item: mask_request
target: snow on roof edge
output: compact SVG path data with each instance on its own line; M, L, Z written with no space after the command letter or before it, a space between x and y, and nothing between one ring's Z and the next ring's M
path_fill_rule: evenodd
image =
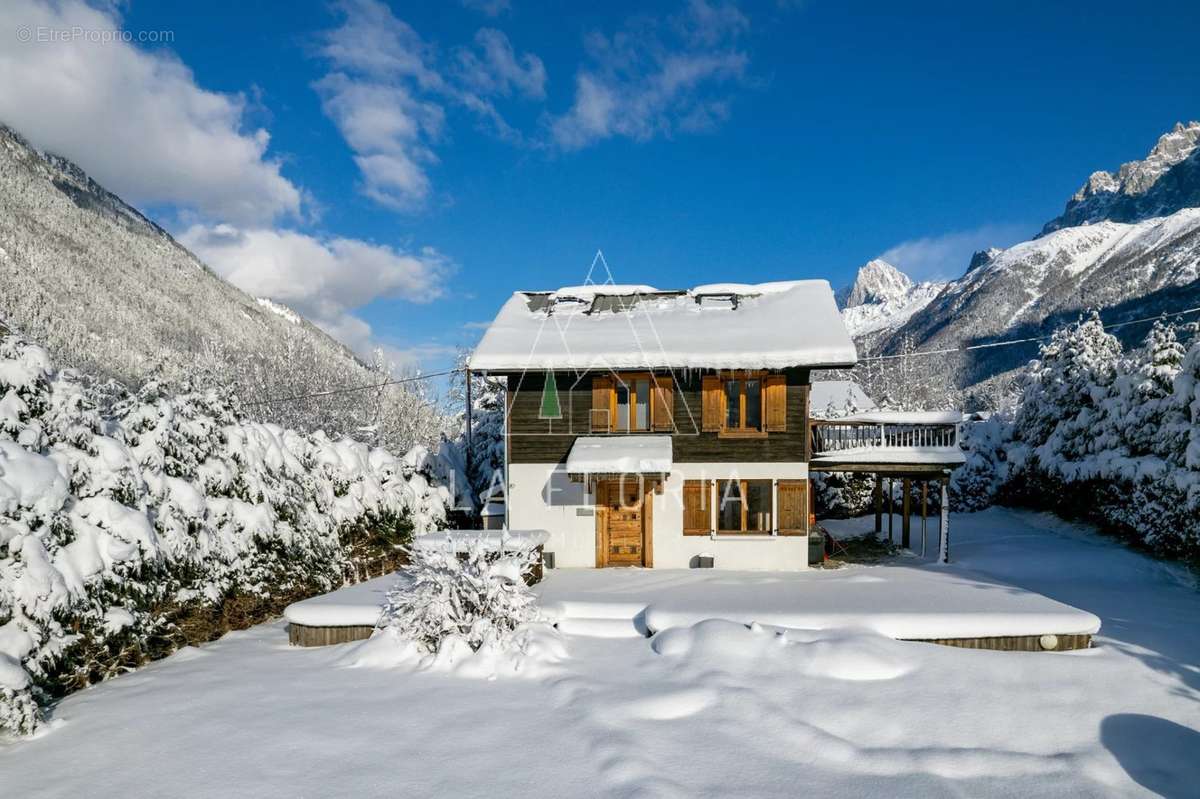
M665 368L727 369L842 368L858 363L857 349L841 321L829 282L821 278L753 284L706 284L686 293L689 299L699 291L745 286L757 291L745 304L763 303L774 312L768 319L756 314L757 324L740 323L735 336L704 337L713 328L707 320L683 313L684 307L654 317L647 330L602 330L590 340L581 335L565 325L556 328L547 324L547 316L529 310L529 295L548 296L555 292L515 291L504 304L468 359L468 368L480 371L660 369ZM795 336L783 346L779 346L777 331L786 326L795 326ZM633 328L639 318L633 310L627 315L608 315L630 321L622 327ZM586 329L596 321L574 317ZM675 328L667 331L662 324L674 321ZM763 350L762 342L775 345ZM692 307L680 297L682 306ZM800 289L793 298L785 296Z

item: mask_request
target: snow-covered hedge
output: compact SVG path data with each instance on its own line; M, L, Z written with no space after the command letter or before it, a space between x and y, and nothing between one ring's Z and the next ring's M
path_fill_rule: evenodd
M1200 556L1200 340L1190 326L1182 332L1193 337L1189 347L1180 342L1180 330L1170 324L1156 323L1141 347L1126 352L1095 316L1057 331L1021 380L1022 402L1011 429L1012 442L1008 447L1008 479L1001 498L1051 508L1070 516L1082 516L1129 536L1162 555L1192 557Z
M204 613L220 615L225 626L234 626L254 608L276 612L290 599L336 586L354 573L355 542L372 535L401 543L408 532L438 529L452 504L453 461L418 445L403 457L348 439L336 440L245 420L233 395L212 390L169 396L155 383L134 394L55 368L45 350L11 334L0 339L0 730L27 734L37 722L39 703L144 662L204 633L180 629Z

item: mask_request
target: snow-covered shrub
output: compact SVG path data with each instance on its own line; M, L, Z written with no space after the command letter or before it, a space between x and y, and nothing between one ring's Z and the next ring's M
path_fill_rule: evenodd
M1126 353L1094 316L1057 331L1022 379L1023 399L1013 425L1013 441L1009 450L1010 478L1003 492L1005 500L1051 508L1067 516L1082 516L1123 534L1163 555L1192 557L1200 553L1200 401L1195 387L1200 380L1200 340L1193 338L1189 347L1179 341L1178 329L1166 323L1156 323L1142 346Z
M873 499L874 475L869 473L839 472L811 472L811 479L814 495L816 511L821 517L834 518L850 518L871 512Z
M401 571L401 578L389 593L379 626L401 641L414 643L422 651L430 654L439 653L446 647L478 650L484 646L504 648L521 627L537 619L536 597L527 584L526 578L532 571L538 557L536 547L522 547L500 551L488 544L484 536L478 536L465 545L448 537L444 543L424 542L411 549L409 562Z
M960 428L960 445L965 455L965 463L952 472L949 486L951 507L957 511L970 512L983 509L993 504L1008 476L1009 467L1007 451L1012 439L1012 420L1003 414L993 414L984 420L964 422Z
M444 484L446 459L419 446L402 457L354 440L308 434L245 419L234 394L212 390L172 395L155 383L133 394L55 368L44 350L14 335L0 337L0 729L28 733L35 705L170 652L177 645L198 642L276 614L289 601L332 588L357 575L364 552L398 552L411 533L441 528L454 496ZM356 535L383 540L377 547L357 547Z

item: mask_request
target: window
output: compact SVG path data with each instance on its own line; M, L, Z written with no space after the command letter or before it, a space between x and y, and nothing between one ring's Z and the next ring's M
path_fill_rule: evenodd
M743 384L745 399L743 410L743 428L757 430L761 430L762 406L762 383L760 379L746 379Z
M670 377L653 375L649 373L622 373L615 375L596 375L592 381L592 402L590 425L592 432L625 432L671 431L673 427L672 417L673 405L673 382Z
M644 431L650 428L650 380L646 378L638 378L632 382L635 398L633 424L631 430Z
M615 388L616 396L616 431L630 431L629 421L630 401L630 387L623 383L618 383Z
M704 376L702 380L702 430L720 433L725 436L740 436L759 437L771 432L787 432L788 385L786 375L754 371L746 372L738 371ZM798 400L803 400L798 390L793 396Z
M728 432L762 432L762 380L756 377L754 378L733 378L725 379L724 384L726 415L724 429Z
M718 482L718 532L723 533L769 533L773 530L772 503L772 480L725 480Z

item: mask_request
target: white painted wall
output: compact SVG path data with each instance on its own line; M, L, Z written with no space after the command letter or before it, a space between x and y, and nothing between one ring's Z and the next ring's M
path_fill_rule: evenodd
M653 494L653 532L654 566L658 568L689 568L693 558L701 554L713 554L716 568L750 570L793 570L808 568L808 536L739 535L735 536L683 536L682 531L682 490L684 479L807 479L807 463L676 463L661 494ZM595 531L594 498L582 483L572 482L556 464L511 464L508 508L510 529L546 529L552 536L544 549L555 552L557 567L595 567Z
M595 533L594 500L584 484L571 481L557 464L509 464L508 512L510 529L545 529L551 536L544 549L555 553L556 567L595 567Z

